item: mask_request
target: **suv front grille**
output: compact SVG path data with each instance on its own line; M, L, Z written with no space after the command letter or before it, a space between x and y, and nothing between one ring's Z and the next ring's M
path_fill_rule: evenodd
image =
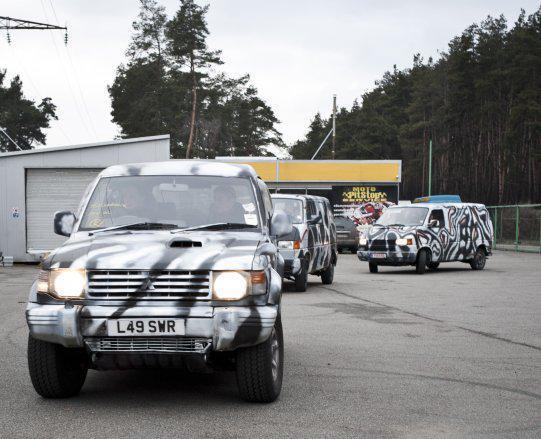
M371 240L369 243L369 249L373 251L395 251L396 241L397 240L381 240L377 239L375 240Z
M125 299L210 299L210 272L202 270L193 271L171 270L146 271L136 270L96 270L88 272L88 294L89 298Z
M191 337L91 337L84 340L92 352L145 352L168 353L204 353L211 347L211 339Z

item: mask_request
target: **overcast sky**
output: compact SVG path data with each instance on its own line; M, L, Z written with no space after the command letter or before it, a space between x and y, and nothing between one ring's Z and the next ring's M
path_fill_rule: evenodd
M209 47L223 51L223 70L232 75L249 73L262 98L272 107L280 121L279 129L288 143L304 136L311 118L318 111L325 115L330 113L333 93L338 94L338 105L350 107L354 99L372 88L375 81L395 64L400 68L411 66L413 54L420 52L425 59L447 48L448 41L472 23L481 21L488 15L505 15L511 24L515 21L522 6L528 14L539 8L539 0L455 0L451 1L391 0L366 1L362 0L211 0L208 22L210 32ZM111 122L109 97L106 87L112 83L117 66L125 60L124 54L130 40L132 21L137 17L139 1L132 0L0 0L0 15L43 22L56 22L52 6L60 23L69 26L69 43L65 48L63 31L11 31L11 45L7 44L4 30L0 35L0 68L7 68L9 77L19 73L23 81L26 95L34 100L49 96L57 106L58 119L47 132L47 146L111 140L120 133L118 127ZM170 16L178 9L178 0L162 0Z

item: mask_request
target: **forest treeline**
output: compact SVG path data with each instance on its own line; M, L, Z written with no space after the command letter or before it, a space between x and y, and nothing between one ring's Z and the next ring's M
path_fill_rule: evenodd
M459 36L452 39L447 50L436 61L430 58L426 61L419 55L414 56L412 67L402 70L396 68L384 74L373 90L363 95L360 103L355 101L350 109L342 108L337 116L336 159L401 159L403 167L401 199L427 194L429 140L433 140L433 166L432 193L460 194L464 200L498 204L522 202L541 202L541 9L527 17L524 10L511 28L504 17L488 18L480 24L470 26ZM316 114L306 137L291 146L290 153L297 159L309 159L331 127L331 120ZM330 147L325 147L317 158L330 158Z

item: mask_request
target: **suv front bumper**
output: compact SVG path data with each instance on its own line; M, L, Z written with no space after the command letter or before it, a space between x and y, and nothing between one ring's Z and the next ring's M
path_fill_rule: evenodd
M379 265L410 265L415 264L417 256L417 252L401 252L379 251L362 250L358 250L357 253L359 260L364 261L376 263ZM379 257L383 254L386 257Z
M229 351L242 347L257 345L265 341L271 334L278 312L278 305L243 307L227 307L197 306L189 307L143 306L124 307L108 306L89 306L65 304L45 304L29 303L26 310L26 317L30 332L34 338L62 345L66 347L80 347L97 338L107 339L107 320L122 318L185 318L185 338L211 339L211 349L217 351Z

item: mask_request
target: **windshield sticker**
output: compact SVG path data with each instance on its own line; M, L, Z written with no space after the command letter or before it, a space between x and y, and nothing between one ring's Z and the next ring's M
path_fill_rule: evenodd
M244 215L244 219L246 224L255 225L259 224L258 223L256 214L246 213Z

